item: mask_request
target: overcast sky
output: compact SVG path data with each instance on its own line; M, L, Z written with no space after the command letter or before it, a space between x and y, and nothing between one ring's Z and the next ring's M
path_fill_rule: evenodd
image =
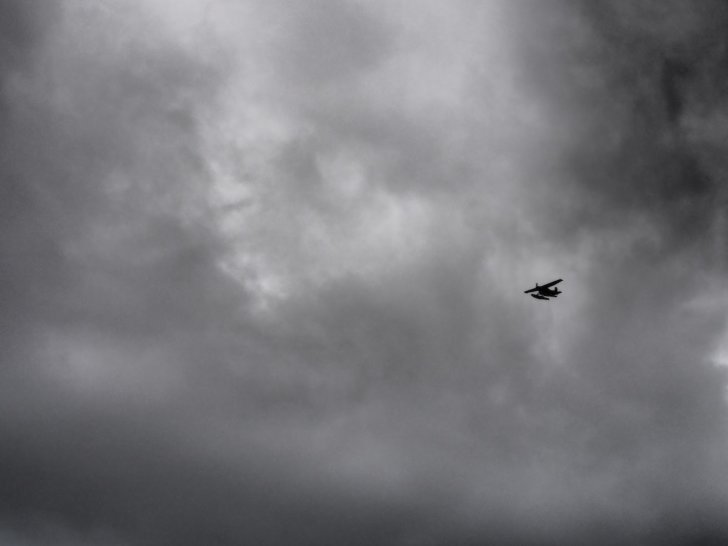
M728 544L728 282L728 4L720 0L447 0L62 0L54 1L0 0L0 542L12 546L350 545L432 546L604 544ZM529 298L523 290L562 277L563 296L547 303Z

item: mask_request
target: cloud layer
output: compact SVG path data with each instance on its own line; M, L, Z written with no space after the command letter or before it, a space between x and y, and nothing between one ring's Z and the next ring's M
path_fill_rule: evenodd
M304 544L687 544L726 540L726 380L722 361L726 335L725 88L726 10L722 2L453 2L227 2L59 2L52 7L0 1L2 183L0 248L2 372L0 539L17 545ZM555 277L564 277L564 295L550 303L527 301L522 290Z

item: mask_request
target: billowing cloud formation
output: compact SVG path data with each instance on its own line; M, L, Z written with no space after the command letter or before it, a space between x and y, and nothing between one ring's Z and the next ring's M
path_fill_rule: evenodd
M439 2L226 2L58 2L52 7L0 1L2 173L2 331L0 539L12 545L269 544L684 544L728 540L723 514L728 505L725 380L726 300L725 86L726 10L722 2ZM525 297L524 288L561 276L565 294L549 304Z

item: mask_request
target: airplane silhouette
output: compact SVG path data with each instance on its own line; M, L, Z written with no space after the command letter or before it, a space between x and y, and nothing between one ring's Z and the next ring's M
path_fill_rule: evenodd
M558 279L548 283L544 285L539 286L537 282L535 288L530 289L525 291L524 293L531 293L531 296L536 299L548 301L550 297L556 297L562 293L558 288L552 290L551 287L561 282L564 279ZM537 292L535 294L532 292Z

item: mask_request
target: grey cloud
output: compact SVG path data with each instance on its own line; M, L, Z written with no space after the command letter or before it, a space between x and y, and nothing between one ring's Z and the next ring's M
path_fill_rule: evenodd
M669 235L664 241L688 242L706 232L723 206L724 196L721 181L723 166L715 161L717 141L696 143L693 135L703 131L709 123L707 117L720 116L720 100L714 94L725 75L718 65L725 43L722 24L725 14L724 4L707 2L694 9L683 3L577 3L569 17L544 17L549 23L535 30L531 45L525 45L531 60L527 77L551 98L571 130L565 157L559 169L564 192L574 192L580 206L572 207L573 227L597 222L612 223L634 213L645 214ZM558 47L539 48L538 42L545 33L554 38L559 33L574 39L561 41ZM561 64L549 61L555 57L573 59ZM545 13L559 11L541 8Z
M428 57L418 49L428 42L403 21L408 9L323 1L310 7L246 4L262 31L254 37L205 34L226 58L209 58L134 8L84 11L69 1L59 20L13 1L1 8L22 23L2 31L10 53L2 65L7 120L2 133L2 312L3 369L0 464L2 536L20 544L483 544L686 544L725 538L725 374L709 361L716 340L724 333L724 307L702 303L722 269L712 258L721 192L720 98L722 45L716 8L650 3L534 3L506 9L513 49L488 57L475 37L488 31L489 10L464 2L413 20L438 34ZM209 196L220 157L231 157L233 182L249 191L236 228L225 232ZM564 297L540 307L521 299L521 282L550 267L567 268ZM226 96L269 114L281 124L266 134L251 115L219 140L207 140L234 111ZM249 276L283 276L288 292L261 309ZM355 158L353 190L336 186L350 171L326 171L326 160ZM247 146L237 134L257 129L270 140ZM472 55L463 71L448 72L454 52ZM213 13L238 15L237 6L222 2L209 6ZM405 85L432 85L432 94L419 95ZM245 264L231 274L222 267L238 258ZM442 76L443 95L426 70ZM210 141L230 148L211 151Z
M22 66L37 45L49 23L57 12L56 8L49 6L24 6L12 1L4 1L0 6L0 12L2 16L2 48L3 52L0 62L4 74Z
M328 0L318 0L303 6L294 7L286 3L272 3L271 14L285 29L280 34L279 52L273 58L282 77L288 83L322 85L357 76L363 71L369 70L386 57L393 40L392 33L383 21L370 13L364 5L346 2L342 3Z

